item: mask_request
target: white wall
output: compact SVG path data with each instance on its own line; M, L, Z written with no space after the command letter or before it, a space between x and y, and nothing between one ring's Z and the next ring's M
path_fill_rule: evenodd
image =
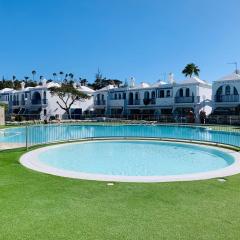
M5 115L4 108L0 106L0 125L5 125Z

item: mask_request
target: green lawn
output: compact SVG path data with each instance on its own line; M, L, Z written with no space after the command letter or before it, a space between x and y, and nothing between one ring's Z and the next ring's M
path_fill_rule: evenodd
M114 240L137 239L135 240L168 239L172 240L179 239L215 239L232 239L239 239L240 233L240 175L227 178L226 182L222 183L215 180L178 183L157 183L151 184L117 183L113 186L107 186L105 182L73 180L39 173L26 169L18 163L18 159L25 150L8 150L0 153L0 240L7 240L55 240L73 240L89 239Z

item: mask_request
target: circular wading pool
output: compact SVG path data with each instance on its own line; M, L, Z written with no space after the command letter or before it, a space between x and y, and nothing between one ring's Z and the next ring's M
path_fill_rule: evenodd
M200 145L184 143L168 142L152 140L106 140L102 141L90 141L62 144L41 148L30 152L22 156L20 162L25 166L34 170L55 175L73 178L108 181L139 182L158 182L181 181L207 179L211 178L229 176L240 172L240 154L231 150L217 148Z

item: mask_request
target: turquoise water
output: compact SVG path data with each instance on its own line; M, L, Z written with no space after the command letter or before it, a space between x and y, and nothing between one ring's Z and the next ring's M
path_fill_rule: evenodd
M38 161L59 169L96 174L112 175L131 176L153 176L176 175L204 172L220 169L228 166L234 162L234 160L232 156L219 150L209 148L196 145L184 144L168 142L138 141L103 141L99 142L90 142L61 145L54 148L51 148L39 154Z
M50 125L30 126L28 129L28 143L31 145L42 143L46 143L65 140L95 137L122 137L126 136L133 137L159 137L172 138L196 140L210 141L238 146L240 146L240 133L213 131L213 130L201 127L196 127L160 125L116 125L112 126L104 125L63 125ZM0 131L0 142L15 143L25 143L26 139L25 127L21 128L12 128Z

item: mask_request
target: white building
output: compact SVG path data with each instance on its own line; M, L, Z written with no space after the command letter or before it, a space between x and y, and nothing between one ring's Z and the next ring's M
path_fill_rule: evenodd
M237 70L233 73L223 77L218 80L213 82L212 94L213 102L213 113L217 115L233 115L240 114L240 100L239 96L240 90L240 74L239 70Z
M61 87L58 83L51 82L47 83L47 81L43 80L41 85L34 87L25 87L23 81L20 90L15 90L7 88L0 90L0 102L8 104L9 110L9 114L13 114L25 116L28 116L28 118L40 119L59 118L66 116L65 110L62 109L57 102L61 104L61 100L56 96L54 96L50 93L49 88L54 87ZM75 102L71 108L71 112L75 117L79 117L83 113L90 110L93 106L93 99L92 95L94 91L86 86L80 86L76 89L87 94L88 94L90 98L85 100Z
M133 77L130 81L130 85L117 88L113 86L109 86L99 90L94 93L94 105L95 113L117 115L151 114L156 115L168 115L173 114L185 116L190 112L193 112L198 122L200 110L204 110L207 114L211 114L211 96L212 92L211 85L204 81L196 77L189 78L177 84L173 78L173 74L169 74L168 82L159 81L153 84L143 83L136 86Z

